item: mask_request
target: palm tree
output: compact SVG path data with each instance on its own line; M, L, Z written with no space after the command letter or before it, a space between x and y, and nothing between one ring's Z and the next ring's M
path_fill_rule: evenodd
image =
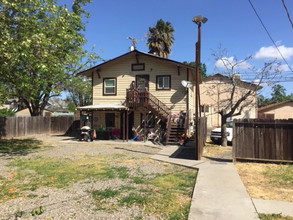
M174 39L173 32L175 31L173 27L170 22L166 22L161 19L159 19L154 27L149 27L149 31L148 36L147 45L149 49L149 53L151 53L159 56L165 58L167 58L171 51L171 47L173 43Z

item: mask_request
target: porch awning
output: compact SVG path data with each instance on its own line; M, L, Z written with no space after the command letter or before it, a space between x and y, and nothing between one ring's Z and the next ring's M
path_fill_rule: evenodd
M88 111L92 111L96 110L97 111L110 110L114 111L115 110L119 111L122 110L129 110L129 108L123 105L116 104L112 103L102 103L104 104L91 105L79 107L77 107L77 110L83 111L81 110Z

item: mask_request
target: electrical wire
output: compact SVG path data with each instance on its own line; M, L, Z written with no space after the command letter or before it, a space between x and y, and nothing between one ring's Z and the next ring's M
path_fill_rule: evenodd
M273 44L276 48L278 52L279 53L283 60L292 72L293 72L293 70L286 60L281 52L275 42L272 38L268 30L264 24L258 13L252 3L251 0L248 0L251 6L257 17L262 25L266 32Z
M290 15L288 11L288 9L286 5L284 0L282 0L283 5L285 9L286 13L290 23L291 23L292 28L293 30L293 23L291 19Z

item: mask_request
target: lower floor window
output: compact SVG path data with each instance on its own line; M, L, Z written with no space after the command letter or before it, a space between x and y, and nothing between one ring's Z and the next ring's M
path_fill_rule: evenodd
M105 121L106 127L115 127L115 113L106 113L105 116Z

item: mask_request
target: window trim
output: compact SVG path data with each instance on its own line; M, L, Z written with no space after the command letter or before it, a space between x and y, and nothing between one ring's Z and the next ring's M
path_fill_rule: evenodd
M166 91L171 90L171 75L157 75L156 78L156 90L168 90ZM160 77L168 77L169 79L169 88L159 88L158 83Z
M103 78L103 96L117 96L117 78L115 77L111 77L107 78ZM105 92L105 81L108 80L110 80L108 79L115 80L114 91L115 92L110 94L106 93Z
M145 69L145 64L143 63L139 63L135 64L131 64L131 70L134 71L144 71Z

